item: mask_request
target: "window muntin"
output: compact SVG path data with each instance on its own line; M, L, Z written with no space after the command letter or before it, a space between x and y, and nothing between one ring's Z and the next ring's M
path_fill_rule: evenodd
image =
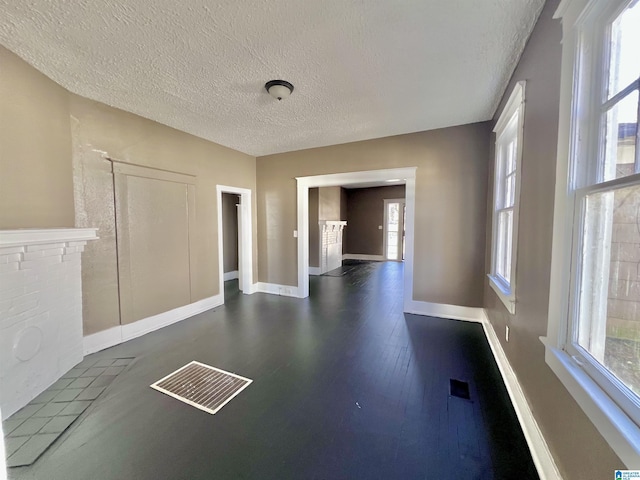
M580 119L578 145L573 158L574 184L574 233L572 293L567 352L579 359L585 370L618 404L636 423L640 425L640 290L640 172L638 156L638 89L640 85L640 2L633 0L608 22L596 20L586 31L582 47L582 65L597 74L587 82L583 71L579 71L577 78L583 88L581 105L593 100L592 114Z

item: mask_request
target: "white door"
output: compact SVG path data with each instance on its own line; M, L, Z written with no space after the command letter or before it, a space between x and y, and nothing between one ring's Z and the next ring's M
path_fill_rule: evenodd
M405 231L404 227L405 221L405 199L385 199L384 204L385 211L384 214L384 253L385 259L389 260L400 261L404 260L405 238Z

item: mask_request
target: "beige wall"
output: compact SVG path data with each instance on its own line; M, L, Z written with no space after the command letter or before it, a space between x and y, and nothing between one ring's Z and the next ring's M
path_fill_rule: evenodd
M323 187L318 189L319 193L319 205L318 218L319 220L332 221L340 220L341 208L341 187Z
M319 246L320 242L319 235L319 188L310 188L309 191L309 266L314 267L319 267L320 263L319 256Z
M114 162L118 272L120 324L128 324L193 302L195 294L194 288L197 269L192 252L196 250L196 218L194 177L155 169Z
M239 196L234 194L222 193L222 200L223 228L223 257L224 273L238 270L238 223L237 206L240 202Z
M0 229L29 228L74 227L74 218L70 132L67 91L28 65L12 53L0 46Z
M191 302L218 294L220 290L218 283L218 252L216 183L255 190L255 158L117 109L73 95L71 101L74 174L76 186L76 219L78 226L103 225L106 236L100 232L101 239L88 245L83 258L83 289L85 325L85 335L117 325L120 321L111 308L117 300L117 294L114 267L115 236L111 234L113 219L110 206L107 201L110 190L109 184L110 176L96 173L104 170L105 159L188 175L195 177L195 222L192 257L191 286ZM254 215L254 273L256 270L256 209L252 204ZM101 192L105 201L96 198L95 192Z
M116 238L114 178L111 160L194 177L195 193L194 198L195 212L190 212L189 219L194 221L189 277L191 282L189 295L184 294L180 303L200 300L219 293L216 184L247 188L255 191L255 158L108 106L71 94L11 53L0 47L0 110L2 121L0 132L0 228L57 227L98 227L100 239L87 245L83 258L83 311L85 336L120 324ZM256 205L253 201L254 272L257 272ZM153 298L150 286L137 285L143 298ZM150 222L136 227L153 229ZM162 257L154 259L157 265L163 265ZM144 215L138 221L145 222L149 217Z
M345 252L350 254L383 255L384 243L384 229L378 229L384 222L384 200L405 198L405 185L392 186L347 190L347 227L349 234L346 246Z
M482 305L485 243L487 168L489 153L489 123L478 123L469 125L261 157L257 159L259 272L260 281L288 285L297 285L297 244L292 232L296 229L296 177L300 176L417 166L415 236L416 248L414 278L414 300L478 307Z
M544 362L544 348L538 337L546 335L547 325L553 213L554 185L558 123L561 53L561 24L551 17L558 4L558 0L551 0L546 6L522 56L496 116L496 120L516 81L527 80L526 91L520 207L516 281L517 289L516 315L511 316L485 281L485 302L490 320L514 369L536 418L564 478L569 479L588 479L610 478L614 469L623 465L549 368ZM491 194L488 199L487 240L487 273L490 265L491 207ZM505 324L510 326L510 341L505 343ZM490 174L490 189L494 183Z

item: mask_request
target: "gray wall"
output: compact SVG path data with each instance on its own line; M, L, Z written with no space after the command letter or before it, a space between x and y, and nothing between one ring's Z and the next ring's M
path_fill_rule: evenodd
M384 230L380 230L378 226L383 226L384 218L384 199L396 199L405 197L405 185L379 187L347 190L347 229L349 233L346 245L345 253L353 254L384 255Z
M346 221L347 219L347 191L345 188L341 188L340 195L340 218L338 218L342 221Z
M340 207L340 221L347 221L347 191L345 188L341 188ZM343 241L342 248L343 254L347 252L346 246L348 239L348 229L344 228L342 232L342 237Z
M498 117L516 81L526 80L526 97L516 281L516 315L510 315L490 287L485 282L485 304L489 318L516 373L540 427L565 479L597 479L612 478L614 469L623 465L544 361L544 348L538 337L546 335L547 325L552 234L554 187L558 122L561 57L561 23L551 18L558 4L556 0L547 3L509 84L494 120ZM489 196L488 201L486 271L490 269L491 226L493 181L493 154L489 176ZM510 326L510 342L505 342L505 325Z
M309 191L309 265L313 267L319 267L319 198L319 188L310 188Z
M239 195L223 193L222 198L223 244L223 269L224 273L230 272L238 270L238 224L237 209L236 205L240 203Z

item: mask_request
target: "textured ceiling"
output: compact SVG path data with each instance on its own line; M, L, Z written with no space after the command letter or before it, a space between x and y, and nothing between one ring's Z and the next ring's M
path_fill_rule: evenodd
M0 0L0 42L70 91L134 113L252 155L263 155L469 123L490 119L545 0L221 0L137 0L133 1L67 0ZM278 103L263 90L264 82L280 77L295 84L294 95Z

